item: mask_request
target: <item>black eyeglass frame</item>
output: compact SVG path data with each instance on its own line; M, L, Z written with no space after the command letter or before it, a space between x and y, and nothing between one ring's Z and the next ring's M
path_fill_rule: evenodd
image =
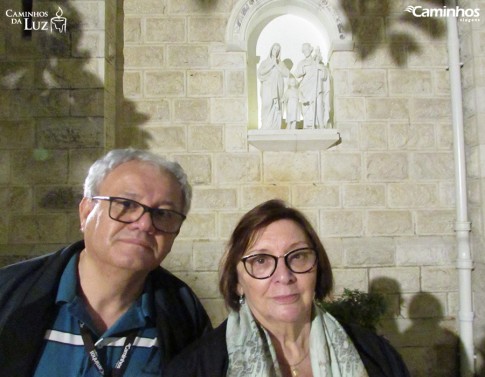
M171 234L177 234L180 230L183 223L186 218L186 215L174 210L159 208L155 208L147 206L139 202L132 199L122 197L110 196L94 196L90 198L93 200L98 200L109 201L109 216L112 220L123 223L128 224L133 223L137 221L147 212L150 214L150 218L153 226L156 230L166 233ZM143 211L137 219L132 221L126 221L118 219L112 216L111 212L112 204L113 200L121 200L131 202L136 204L143 208ZM158 228L155 224L153 217L154 213L158 212L168 212L174 214L181 217L180 227L175 231L169 231L162 229Z
M240 259L243 263L245 269L249 276L255 279L262 280L270 278L275 272L277 268L279 259L283 257L286 267L293 273L298 274L302 274L310 272L318 263L318 255L315 249L310 247L302 247L304 248L299 248L288 252L282 256L275 256L270 254L262 253L258 253L252 254L245 256ZM272 258L275 262L273 270L270 274L264 277L255 277L249 270L246 264L248 259L257 256L266 256ZM311 250L315 256L315 260L312 266L308 269L304 271L300 271L298 272L293 270L290 266L288 262L288 257L292 254L302 250Z

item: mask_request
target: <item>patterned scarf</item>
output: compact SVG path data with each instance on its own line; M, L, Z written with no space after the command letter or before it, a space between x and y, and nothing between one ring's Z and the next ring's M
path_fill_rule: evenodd
M257 324L248 306L244 303L238 313L233 311L229 314L226 335L226 339L229 357L228 377L282 377L274 348L267 330ZM314 305L313 310L315 314L311 324L310 339L310 354L313 377L368 377L367 373L357 351L342 326L329 314Z

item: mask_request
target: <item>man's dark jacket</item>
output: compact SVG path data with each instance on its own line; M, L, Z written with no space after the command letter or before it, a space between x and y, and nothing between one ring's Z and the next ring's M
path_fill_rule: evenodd
M41 352L45 332L54 321L56 314L56 297L60 278L68 261L76 253L80 253L84 248L84 242L80 241L54 253L0 269L0 376L31 377ZM186 346L211 328L210 321L200 302L190 288L183 282L162 268L158 268L150 273L153 285L156 319L160 345L162 352L162 367Z
M163 374L164 377L225 377L228 369L228 354L226 342L226 335L227 319L221 325L186 349L173 360ZM402 359L395 349L389 344L387 340L369 330L356 326L350 326L344 325L345 330L353 342L367 371L369 377L411 377Z

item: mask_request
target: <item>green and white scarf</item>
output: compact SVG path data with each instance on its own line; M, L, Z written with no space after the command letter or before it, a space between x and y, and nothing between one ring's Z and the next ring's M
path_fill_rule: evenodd
M275 351L268 333L262 326L258 325L247 305L243 304L239 312L233 311L229 314L226 335L226 339L229 357L228 377L278 377L282 376ZM310 339L310 354L313 377L368 377L367 373L358 353L342 326L329 314L314 305L313 310L315 314L311 324Z

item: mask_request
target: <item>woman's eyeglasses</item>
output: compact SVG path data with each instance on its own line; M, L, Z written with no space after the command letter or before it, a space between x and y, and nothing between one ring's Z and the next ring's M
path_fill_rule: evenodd
M317 255L315 250L310 248L300 248L289 252L282 256L276 256L263 253L247 255L242 258L241 259L248 274L255 279L265 279L271 277L274 273L277 267L279 258L283 258L286 266L291 272L299 274L306 273L313 269L317 262Z

